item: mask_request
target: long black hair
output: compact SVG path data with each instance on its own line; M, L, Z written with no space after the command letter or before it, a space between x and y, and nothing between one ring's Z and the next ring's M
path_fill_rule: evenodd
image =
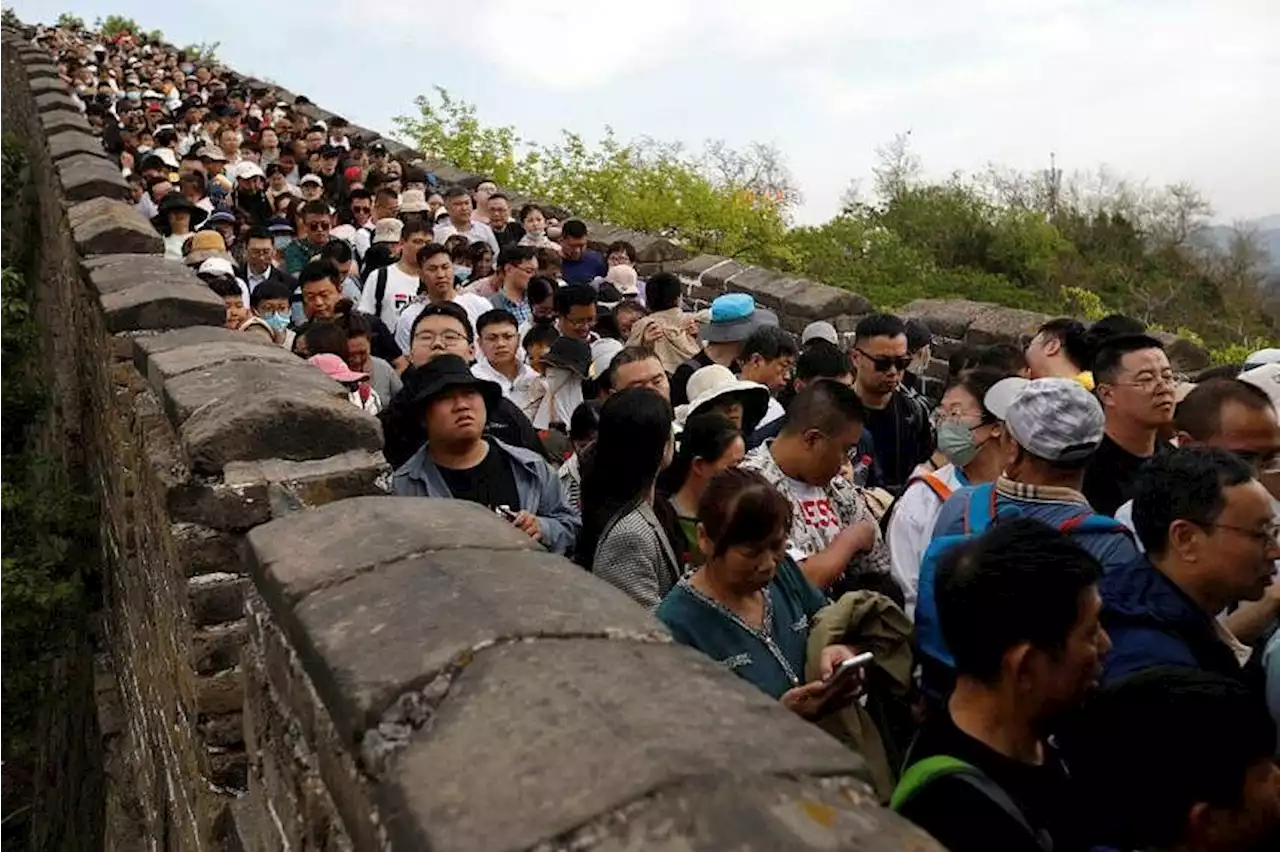
M661 473L658 480L658 490L665 495L673 495L682 488L696 459L715 461L723 455L736 438L740 438L742 434L735 424L721 413L715 411L697 414L689 418L677 439L676 453L670 466Z
M582 484L583 528L574 553L577 563L589 568L592 563L599 536L612 517L620 511L628 511L647 495L659 473L674 416L669 402L650 388L630 388L611 395L601 408L597 439L588 459L584 459Z

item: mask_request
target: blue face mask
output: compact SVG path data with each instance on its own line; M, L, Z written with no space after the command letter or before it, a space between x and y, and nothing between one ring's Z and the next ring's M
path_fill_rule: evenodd
M287 312L278 312L268 314L262 318L274 333L280 333L288 328L290 321L290 314Z

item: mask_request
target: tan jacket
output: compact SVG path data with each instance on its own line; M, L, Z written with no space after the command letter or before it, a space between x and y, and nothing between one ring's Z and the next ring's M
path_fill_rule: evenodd
M892 600L876 592L860 591L845 594L837 601L823 608L814 616L807 645L805 683L821 678L821 653L830 644L849 644L860 652L869 651L876 656L871 665L885 675L904 695L910 686L913 664L912 643L912 623ZM866 762L876 794L885 802L889 800L896 782L896 767L891 766L883 739L869 712L856 701L843 710L828 715L818 721L819 726L860 754Z
M671 374L684 362L698 353L701 347L696 339L685 328L686 316L677 306L666 310L654 312L636 321L632 327L627 343L628 347L644 345L644 330L655 324L662 328L663 333L651 346L667 373Z

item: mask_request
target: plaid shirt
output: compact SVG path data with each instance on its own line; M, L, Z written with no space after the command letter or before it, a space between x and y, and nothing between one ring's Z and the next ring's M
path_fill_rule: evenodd
M532 321L532 311L527 299L523 299L519 302L515 302L509 299L504 292L500 290L489 298L494 307L507 310L515 316L518 325Z
M844 577L869 573L891 573L891 560L887 545L859 487L837 475L824 489L832 508L836 512L842 527L848 527L865 520L870 520L875 529L875 542L870 550L854 558L846 569ZM801 504L791 485L792 479L779 468L771 453L772 440L750 451L742 463L742 467L757 471L791 502L793 516L789 539L789 548L811 555L824 550L827 544L820 534L806 523Z

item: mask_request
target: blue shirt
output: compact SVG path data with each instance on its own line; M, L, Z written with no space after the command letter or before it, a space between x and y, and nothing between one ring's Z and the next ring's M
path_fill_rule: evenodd
M779 564L773 579L766 588L766 617L762 630L754 630L728 611L690 586L687 579L674 586L654 614L668 627L677 642L697 649L775 698L804 681L807 646L812 616L827 603L824 596L812 585L789 557Z
M582 258L575 260L562 260L562 277L568 283L589 283L596 278L605 276L607 272L607 265L603 257L597 252L590 250L585 250Z
M996 506L997 516L1004 511L1041 521L1055 528L1076 517L1092 511L1082 495L1067 488L1038 487L1017 483L1002 477L996 483L997 497ZM1072 539L1093 555L1107 572L1126 566L1140 554L1131 535L1118 530L1114 532L1083 532L1072 534ZM933 530L933 538L946 535L960 535L964 533L965 512L975 488L971 487L956 491L942 507Z

